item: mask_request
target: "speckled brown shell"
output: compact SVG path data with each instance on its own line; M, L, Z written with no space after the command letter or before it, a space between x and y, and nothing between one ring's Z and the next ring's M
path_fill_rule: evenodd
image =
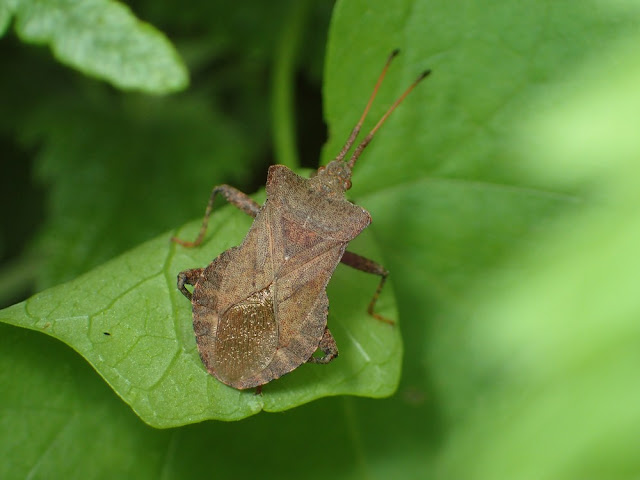
M203 272L195 285L192 298L194 326L200 356L209 373L227 385L240 389L262 385L291 371L307 361L317 349L327 323L328 301L325 288L349 241L356 237L371 221L367 211L324 189L319 178L304 179L282 165L270 167L266 188L267 200L257 215L243 243L222 253Z

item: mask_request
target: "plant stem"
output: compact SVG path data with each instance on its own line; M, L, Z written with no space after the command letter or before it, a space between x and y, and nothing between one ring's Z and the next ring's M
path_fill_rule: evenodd
M300 0L291 3L289 15L281 34L274 58L271 92L272 104L272 122L275 156L277 163L288 166L293 169L298 168L300 164L297 151L294 107L295 79L295 69L298 50L311 3L307 0Z

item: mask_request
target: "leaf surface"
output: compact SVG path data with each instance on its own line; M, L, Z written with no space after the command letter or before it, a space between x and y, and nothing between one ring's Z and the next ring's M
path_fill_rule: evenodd
M137 19L126 5L110 0L90 0L79 2L64 0L17 0L13 2L4 2L0 9L0 34L9 20L9 11L15 16L15 30L22 40L32 43L49 45L58 60L89 75L105 79L120 88L128 90L134 89L152 93L165 93L183 89L188 84L188 73L175 49L164 35L153 27Z
M262 398L250 390L241 392L220 383L205 371L196 349L191 317L191 305L176 288L176 278L179 271L205 265L225 249L240 243L252 220L236 210L226 208L214 215L210 228L210 241L200 248L188 250L169 242L170 235L165 235L143 245L70 282L47 290L22 303L2 311L1 318L5 322L42 331L64 341L85 357L112 387L147 423L159 427L169 427L210 419L238 420L263 409L273 411L284 410L325 395L350 394L385 396L393 392L399 377L401 346L398 329L367 316L366 307L377 284L376 278L362 279L363 274L341 267L331 287L331 327L345 361L323 366L306 365L266 388ZM391 299L386 294L380 301L380 312L393 318ZM196 235L200 222L195 222L178 235L189 239ZM373 247L366 248L366 238L362 245L364 251L372 251Z

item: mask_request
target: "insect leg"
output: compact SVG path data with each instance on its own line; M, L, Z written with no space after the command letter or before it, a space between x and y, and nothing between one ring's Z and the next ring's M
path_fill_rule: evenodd
M374 311L376 303L388 276L389 272L381 265L371 260L351 252L345 251L341 259L342 263L358 270L368 273L379 275L381 278L380 282L368 306L368 313L375 318L380 321L393 325L395 322L379 314Z
M334 358L338 356L338 350L337 345L334 338L327 327L326 327L322 338L319 343L318 348L322 350L324 354L322 357L314 357L312 356L306 361L310 363L326 364L333 360Z
M228 202L235 206L249 215L255 217L260 209L260 205L244 193L229 185L223 184L213 188L208 202L200 231L195 241L186 241L173 236L170 240L185 247L194 247L200 245L204 237L208 225L208 221L211 214L215 198L218 194L222 194Z
M196 269L186 270L179 273L177 277L177 284L178 288L183 295L191 301L192 295L193 294L186 289L185 285L195 285L198 279L204 270L204 268L200 268Z

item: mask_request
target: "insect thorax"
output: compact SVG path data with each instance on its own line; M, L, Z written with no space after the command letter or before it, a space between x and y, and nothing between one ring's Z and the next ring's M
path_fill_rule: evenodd
M299 176L286 167L277 165L270 167L267 183L267 201L272 203L275 211L282 212L281 214L301 227L305 230L312 230L321 236L341 242L348 242L357 236L371 222L371 217L367 211L345 199L341 191L337 192L327 187L320 175L308 179Z

